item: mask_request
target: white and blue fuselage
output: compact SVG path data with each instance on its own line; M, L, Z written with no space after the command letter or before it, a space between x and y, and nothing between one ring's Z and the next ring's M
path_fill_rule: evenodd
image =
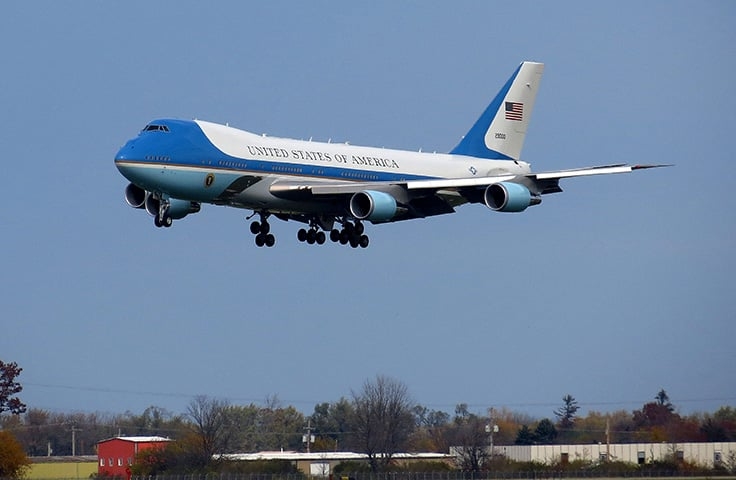
M461 141L450 153L428 153L289 139L255 134L227 126L198 120L161 119L153 121L120 149L115 157L115 166L130 182L125 191L126 201L133 207L146 209L159 227L170 227L173 220L199 211L202 203L250 209L261 218L250 225L258 246L271 246L276 242L267 219L271 216L308 223L310 229L298 231L299 241L323 244L329 231L331 241L363 247L369 245L363 222L383 223L450 213L463 203L481 203L498 212L519 212L540 203L542 194L560 192L559 179L570 177L629 172L646 166L613 165L533 174L529 164L519 159L543 71L543 64L523 61Z

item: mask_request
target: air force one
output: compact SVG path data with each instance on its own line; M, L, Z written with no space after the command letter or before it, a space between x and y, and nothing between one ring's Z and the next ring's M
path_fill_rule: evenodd
M257 246L272 247L276 242L269 223L270 216L305 223L296 236L300 242L324 244L328 234L331 241L356 248L369 246L369 238L365 232L365 222L376 224L454 213L456 207L468 203L480 203L497 212L520 212L540 203L542 195L560 192L559 180L571 177L624 173L661 166L619 164L533 174L530 164L519 159L544 67L541 63L523 61L458 145L449 153L427 153L288 139L255 134L218 124L197 120L162 119L153 121L116 153L115 166L130 182L125 191L125 199L130 206L147 210L157 227L171 227L172 221L200 211L202 202L253 210L248 219L259 216L249 225Z

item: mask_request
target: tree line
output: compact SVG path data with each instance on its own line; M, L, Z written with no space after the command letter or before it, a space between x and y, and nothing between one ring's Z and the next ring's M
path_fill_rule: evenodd
M665 391L661 390L638 410L605 413L592 411L580 417L578 402L571 394L563 395L560 407L548 418L539 419L504 408L472 413L467 404L459 404L452 413L430 409L413 401L405 384L389 377L378 376L364 382L362 388L336 401L318 403L309 416L279 401L277 397L269 397L261 404L234 405L226 400L205 396L193 397L185 412L177 414L156 406L147 407L142 413L105 414L97 413L57 413L35 408L26 408L16 397L6 396L0 411L14 409L10 415L0 415L0 427L13 435L27 455L94 455L96 444L101 440L116 436L159 435L175 440L161 458L149 459L154 465L149 470L172 468L208 470L215 454L252 452L268 450L319 451L353 451L367 454L371 471L383 471L390 465L393 454L404 451L449 452L451 446L459 448L459 468L476 471L485 468L491 461L489 442L499 445L522 444L736 441L736 408L725 406L712 413L678 414Z

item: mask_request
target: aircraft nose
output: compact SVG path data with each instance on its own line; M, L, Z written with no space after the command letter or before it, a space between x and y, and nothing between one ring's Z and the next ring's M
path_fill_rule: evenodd
M115 162L122 161L127 161L133 159L133 155L135 147L134 140L130 140L119 149L115 156Z

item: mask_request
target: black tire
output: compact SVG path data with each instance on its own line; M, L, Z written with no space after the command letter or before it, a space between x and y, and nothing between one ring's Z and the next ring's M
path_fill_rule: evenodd
M257 221L253 221L250 225L250 230L252 234L257 235L257 234L261 233L261 226L259 222Z
M266 234L268 234L270 231L270 225L268 222L264 221L262 221L260 226L261 228L261 233Z
M362 248L367 248L370 242L369 239L370 238L366 235L361 235L359 239L359 246Z
M302 228L297 232L297 235L298 241L303 242L305 242L307 239L307 232L306 230Z
M316 234L316 240L317 244L321 245L325 243L326 239L326 236L324 232L322 231L318 231Z
M173 222L173 218L167 215L165 216L164 216L161 222L162 226L168 228L172 226Z
M158 216L157 214L154 218L154 225L158 228L162 227L162 225Z
M258 247L263 247L265 243L265 239L266 235L261 233L259 233L255 238L255 242Z
M269 233L265 237L265 245L270 248L271 246L272 248L275 244L275 239L274 235Z
M332 229L330 233L330 239L331 241L336 243L337 242L340 240L340 231L336 229Z
M357 248L359 244L359 240L358 238L353 236L353 237L350 238L350 246L353 248Z
M364 233L365 229L364 225L360 221L356 221L354 230L357 235L361 235Z
M310 229L307 233L307 243L311 245L315 243L316 239L316 233L314 230Z

